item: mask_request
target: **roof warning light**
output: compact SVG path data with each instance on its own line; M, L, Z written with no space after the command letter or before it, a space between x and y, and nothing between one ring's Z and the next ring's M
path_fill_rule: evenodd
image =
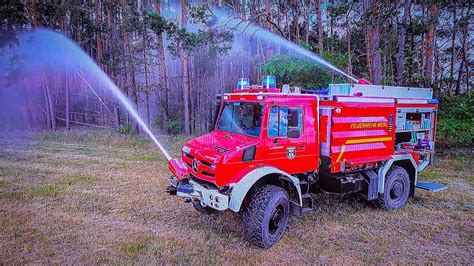
M237 88L241 90L243 90L251 85L250 84L249 78L240 78L239 80L238 78Z
M274 76L264 76L263 78L262 87L265 88L269 89L272 88L276 88L276 77Z

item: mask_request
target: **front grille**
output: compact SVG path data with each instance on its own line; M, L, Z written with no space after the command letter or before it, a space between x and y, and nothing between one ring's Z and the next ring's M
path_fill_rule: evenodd
M202 174L207 176L214 177L215 175L215 174L205 171L203 171Z
M200 160L202 164L207 166L211 168L213 168L213 165L210 163L203 160Z
M199 184L207 188L219 189L219 187L213 183L211 182L200 179L191 174L190 173L189 179L194 181Z

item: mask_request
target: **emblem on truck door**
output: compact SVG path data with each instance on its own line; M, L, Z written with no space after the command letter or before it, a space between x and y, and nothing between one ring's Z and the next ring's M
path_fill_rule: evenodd
M198 161L194 158L192 162L192 168L195 173L199 172L198 171L198 167L199 167Z
M296 148L294 147L288 147L287 150L287 158L289 159L291 159L295 158L296 154Z

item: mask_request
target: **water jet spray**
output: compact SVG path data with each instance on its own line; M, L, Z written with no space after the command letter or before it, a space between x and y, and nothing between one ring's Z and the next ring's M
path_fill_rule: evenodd
M266 42L272 42L309 59L332 72L339 74L345 77L355 83L359 83L360 80L348 74L322 58L318 55L286 39L281 36L264 29L261 27L248 21L245 21L239 18L233 17L219 10L213 10L214 13L219 24L223 27L227 28L232 31L236 31L245 34L249 36L256 37Z

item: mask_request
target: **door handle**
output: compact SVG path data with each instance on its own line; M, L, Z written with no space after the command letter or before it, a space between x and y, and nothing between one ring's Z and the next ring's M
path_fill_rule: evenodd
M303 145L299 145L301 146L297 146L297 148L302 149L303 149L307 146Z

